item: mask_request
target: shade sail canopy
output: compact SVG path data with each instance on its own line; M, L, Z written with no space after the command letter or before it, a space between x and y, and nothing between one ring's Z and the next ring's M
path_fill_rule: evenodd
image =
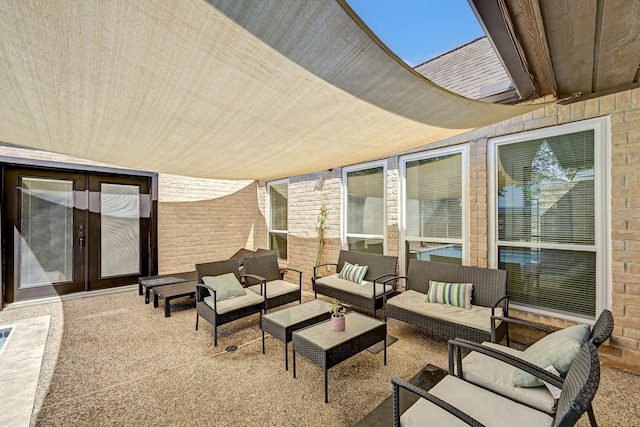
M228 179L269 179L296 175L362 162L417 147L527 112L537 107L494 105L468 100L439 88L400 62L368 31L342 1L286 0L203 1L197 0L153 1L149 0L97 1L55 0L36 2L5 0L0 7L0 141L122 166L189 176Z

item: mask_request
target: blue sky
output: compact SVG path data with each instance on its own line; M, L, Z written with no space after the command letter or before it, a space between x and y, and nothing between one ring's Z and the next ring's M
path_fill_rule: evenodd
M484 35L484 33L467 0L346 0L350 6L379 38L397 55L411 66L416 66L430 59Z

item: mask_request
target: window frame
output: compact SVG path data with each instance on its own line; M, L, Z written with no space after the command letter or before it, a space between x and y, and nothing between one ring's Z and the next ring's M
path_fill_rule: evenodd
M266 214L267 236L267 246L270 250L274 250L271 246L271 232L285 234L287 242L287 258L283 258L277 257L278 260L284 262L288 262L288 258L290 246L289 232L288 227L289 203L288 191L289 189L289 178L267 182L266 190L267 210ZM271 229L271 213L272 209L271 202L271 187L275 185L281 185L286 183L287 187L287 229L285 230Z
M387 202L387 187L388 183L387 176L387 161L381 160L342 168L342 213L341 230L342 248L348 251L348 238L352 237L374 239L382 239L383 243L383 254L387 254L388 249L387 238L387 217L388 213ZM363 171L369 169L383 167L383 199L382 203L383 209L383 235L367 234L358 234L348 233L348 194L347 179L348 173L352 172Z
M413 241L425 241L437 243L451 243L460 244L462 248L462 265L469 265L470 257L469 253L470 249L469 241L470 237L470 209L469 186L470 183L469 168L469 144L465 144L458 146L450 147L412 154L400 157L399 161L400 177L399 222L400 233L399 246L399 256L400 270L406 275L407 261L406 244L408 240ZM406 178L407 170L407 163L415 161L453 154L461 154L461 169L462 177L461 181L462 187L461 191L462 199L462 237L459 239L437 238L408 239L407 232L407 211L406 207L407 195L407 182Z
M595 218L594 231L594 245L585 245L538 243L535 247L548 249L593 251L596 255L596 266L595 317L589 317L558 312L540 307L522 306L515 302L509 303L512 308L536 314L577 322L593 321L602 310L610 307L611 275L610 203L610 170L611 166L610 151L610 120L608 116L542 128L501 137L489 138L488 145L488 230L488 263L490 268L498 268L498 248L501 242L498 237L498 199L497 195L498 151L499 146L572 133L592 130L594 134L594 212ZM533 247L533 244L518 242L503 242L502 246Z

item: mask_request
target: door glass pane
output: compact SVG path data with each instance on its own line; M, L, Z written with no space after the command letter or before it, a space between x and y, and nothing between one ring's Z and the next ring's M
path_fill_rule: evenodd
M100 256L101 264L101 278L140 273L140 222L139 218L140 206L139 186L102 183L100 199L101 211L101 252Z
M73 280L73 181L22 177L21 182L20 231L21 235L20 254L20 288L32 287Z

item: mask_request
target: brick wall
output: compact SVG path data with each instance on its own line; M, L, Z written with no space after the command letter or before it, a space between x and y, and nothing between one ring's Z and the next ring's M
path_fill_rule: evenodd
M160 174L158 181L159 192L158 215L158 254L159 274L167 274L185 271L193 271L196 263L205 262L228 258L240 248L257 249L256 241L263 242L266 238L264 214L259 205L257 186L254 181L234 181L198 179L164 174Z
M474 266L487 267L488 263L487 244L488 221L487 216L487 209L488 205L487 194L487 147L488 141L486 137L470 141L469 158L469 174L470 234L469 238L470 254L470 265Z

